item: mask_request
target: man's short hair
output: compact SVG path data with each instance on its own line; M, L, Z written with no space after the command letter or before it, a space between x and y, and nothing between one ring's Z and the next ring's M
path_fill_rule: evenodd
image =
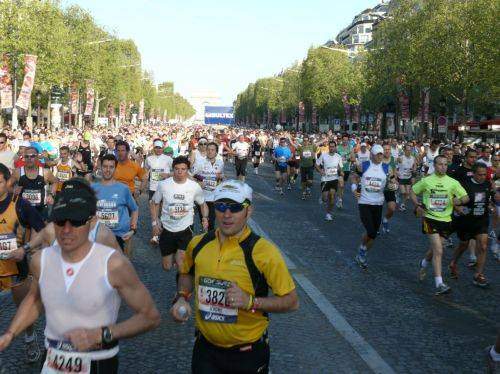
M190 163L189 159L185 156L181 156L183 155L176 157L173 161L172 166L172 170L176 165L185 164L189 170L191 164Z
M116 148L117 150L119 146L124 146L127 152L131 151L130 150L130 144L129 146L128 142L121 140L120 140L116 142Z
M115 167L118 163L118 161L114 154L107 154L102 157L101 164L101 166L104 161L112 161L115 163Z

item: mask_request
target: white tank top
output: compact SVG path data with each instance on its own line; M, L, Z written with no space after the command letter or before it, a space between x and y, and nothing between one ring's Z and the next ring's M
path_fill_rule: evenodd
M386 184L387 178L382 166L382 163L378 164L374 164L372 161L366 171L363 174L361 180L361 196L359 200L359 204L378 205L383 205L384 201L384 189Z
M41 299L44 306L46 319L45 338L58 341L65 341L64 334L71 330L79 328L92 329L115 324L117 320L121 300L119 294L110 284L108 278L108 260L116 250L94 242L87 256L78 263L67 263L63 261L60 246L53 246L43 249L41 256L41 266L39 284ZM118 352L118 346L111 349L92 352L88 353L92 360L100 360L115 356Z

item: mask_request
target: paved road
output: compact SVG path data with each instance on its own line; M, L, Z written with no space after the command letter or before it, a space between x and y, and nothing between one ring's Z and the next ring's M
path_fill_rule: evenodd
M403 373L484 372L483 348L494 340L499 323L500 278L497 265L489 254L486 273L492 284L489 290L479 290L471 285L471 273L461 264L461 280L448 282L454 289L450 295L433 297L432 277L422 283L416 281L417 264L427 245L417 221L410 212L396 214L390 234L380 238L370 254L368 271L362 271L352 263L362 228L351 195L346 193L345 209L335 212L333 222L324 222L322 208L318 203L318 182L316 181L311 201L302 202L298 191L287 192L283 198L274 191L271 165L264 165L259 176L249 174L249 184L254 188L255 198L252 226L259 234L267 236L282 249L292 269L301 302L300 310L292 314L272 315L270 333L272 352L271 363L272 373L333 373L399 372ZM174 274L163 272L159 264L159 250L149 246L149 219L145 216L135 241L136 251L133 262L141 278L151 292L161 311L163 322L155 332L121 343L120 373L185 373L189 372L191 348L193 343L193 324L175 325L169 318L168 309L174 290ZM24 365L22 340L18 339L7 352L0 353L0 373L23 373L36 372L35 368ZM0 297L0 330L4 330L15 310L9 297ZM120 311L120 318L125 318L130 312L125 305ZM228 165L228 176L233 175L232 166ZM43 323L42 318L37 324L39 332ZM446 251L445 262L449 260L450 251ZM146 212L144 199L141 211Z

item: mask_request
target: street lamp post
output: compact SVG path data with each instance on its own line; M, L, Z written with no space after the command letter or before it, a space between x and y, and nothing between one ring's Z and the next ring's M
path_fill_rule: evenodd
M37 108L37 127L41 126L40 125L41 109L41 103L40 105L41 97L41 93L38 89L36 92Z

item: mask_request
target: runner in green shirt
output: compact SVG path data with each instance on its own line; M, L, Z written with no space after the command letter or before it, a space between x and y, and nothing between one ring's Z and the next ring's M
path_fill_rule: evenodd
M346 133L342 137L342 142L337 147L337 152L341 156L343 164L343 172L344 174L343 179L339 179L339 187L337 203L337 208L343 208L343 196L344 186L345 182L349 180L350 173L351 167L351 163L356 161L354 150L352 146L349 142L349 137Z
M463 205L468 203L469 198L465 190L458 181L446 175L447 165L447 161L446 157L439 155L434 158L434 173L418 182L412 187L411 196L412 200L416 207L416 212L417 216L423 216L423 233L428 236L430 243L430 248L427 252L426 257L421 261L419 274L420 280L424 280L426 273L426 266L432 259L434 271L436 288L436 295L447 293L452 289L442 281L442 262L443 244L441 238L447 238L452 232L451 215L454 209L460 214L463 209ZM423 199L423 204L418 203L417 195L422 195Z
M305 200L307 196L311 196L311 188L313 183L314 171L314 166L315 158L317 147L315 144L311 144L309 137L305 136L302 145L298 146L296 151L300 159L301 186L302 194L302 200Z

